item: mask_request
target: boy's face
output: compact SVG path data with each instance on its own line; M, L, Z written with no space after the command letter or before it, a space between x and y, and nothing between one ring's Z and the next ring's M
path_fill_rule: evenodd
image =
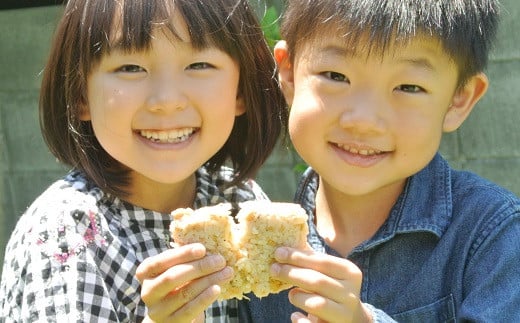
M447 56L438 42L430 38L417 38L402 46L391 48L382 55L376 52L368 56L366 52L354 52L340 37L300 44L291 64L288 59L288 49L282 41L274 52L280 68L280 79L288 101L291 106L289 125L290 135L296 149L303 159L321 175L322 181L345 194L354 195L369 194L393 185L401 186L407 178L425 167L438 150L443 131L454 131L467 116L476 101L486 91L487 81L483 74L471 79L461 91L457 91L457 68L453 61Z

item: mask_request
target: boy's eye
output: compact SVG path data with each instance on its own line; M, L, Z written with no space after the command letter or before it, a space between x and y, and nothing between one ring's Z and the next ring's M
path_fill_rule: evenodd
M128 73L134 73L145 72L145 69L138 65L128 64L129 65L124 65L116 69L117 72Z
M328 72L323 72L322 75L329 79L339 82L345 82L349 83L349 79L343 74L336 72L330 71L326 71Z
M410 84L402 84L404 85L399 85L397 88L397 90L409 93L414 93L425 92L425 90L421 87L416 85Z
M189 65L187 69L198 70L206 69L215 67L211 64L206 62L197 62Z

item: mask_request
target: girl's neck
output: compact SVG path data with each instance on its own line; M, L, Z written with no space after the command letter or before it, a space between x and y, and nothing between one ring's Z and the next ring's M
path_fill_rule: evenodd
M160 183L138 175L132 177L132 187L130 196L126 200L135 205L148 209L163 213L169 213L178 208L185 208L192 207L195 198L196 190L196 176L194 174L180 182L170 184Z
M328 244L343 256L346 257L353 249L364 241L370 239L384 223L388 217L392 208L401 192L404 186L404 181L381 189L371 194L358 196L346 195L332 188L320 179L320 185L316 197L316 223L318 231Z

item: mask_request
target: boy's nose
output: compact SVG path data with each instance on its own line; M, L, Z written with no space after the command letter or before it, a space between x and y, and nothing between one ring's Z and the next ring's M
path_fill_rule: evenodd
M342 128L361 133L380 132L384 131L385 122L384 117L384 109L385 103L373 93L364 90L362 93L352 95L347 98L339 118L339 123Z

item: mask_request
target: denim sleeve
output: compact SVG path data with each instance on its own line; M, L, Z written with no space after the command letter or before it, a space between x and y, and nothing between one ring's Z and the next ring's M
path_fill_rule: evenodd
M519 286L520 278L520 209L516 209L490 219L485 227L481 230L480 239L475 240L470 248L468 260L463 278L463 288L460 305L457 316L459 321L482 322L520 322L520 290Z

